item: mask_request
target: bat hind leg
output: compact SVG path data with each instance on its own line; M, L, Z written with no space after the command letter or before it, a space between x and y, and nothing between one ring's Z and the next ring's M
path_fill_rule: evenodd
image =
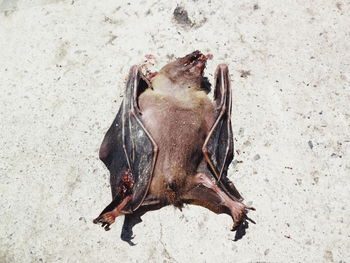
M114 223L117 216L124 215L128 213L123 209L132 201L132 189L134 184L132 175L131 175L130 171L126 171L123 176L121 185L118 189L116 194L113 200L101 213L97 218L92 221L96 224L100 224L106 231L110 230L110 225Z
M183 197L184 202L190 204L203 206L212 211L219 214L221 213L225 213L229 215L233 218L234 223L231 231L235 231L247 218L246 213L247 215L248 210L256 210L253 208L247 206L241 202L232 199L211 180L205 173L199 173L195 175L193 183L194 183L195 187L193 188L186 194Z

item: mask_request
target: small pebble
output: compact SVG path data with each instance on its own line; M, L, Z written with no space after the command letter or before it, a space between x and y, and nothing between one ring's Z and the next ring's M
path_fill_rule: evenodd
M310 149L313 149L313 145L312 141L308 141L308 146L309 144Z

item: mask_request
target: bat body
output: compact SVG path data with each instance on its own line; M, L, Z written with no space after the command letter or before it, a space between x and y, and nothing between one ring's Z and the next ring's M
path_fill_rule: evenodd
M207 134L214 121L213 108L211 102L203 90L185 89L180 88L179 90L170 83L163 83L159 84L155 81L152 82L154 89L146 91L140 96L139 101L143 113L142 118L145 126L161 149L159 150L152 180L149 190L149 196L156 198L163 202L181 206L181 196L185 194L193 187L192 182L192 177L197 171L201 158L202 148Z
M102 225L107 231L117 216L126 215L121 238L132 245L132 227L141 221L141 216L148 211L155 210L167 205L173 205L181 209L184 204L200 205L216 213L225 213L231 216L234 222L233 231L245 223L247 210L254 209L243 204L241 196L227 176L228 167L233 158L233 140L231 122L231 92L227 65L222 64L218 66L215 74L214 101L209 99L210 84L203 74L207 57L196 51L165 66L154 76L147 78L136 65L131 68L123 102L115 119L105 136L100 149L100 158L109 169L113 200L93 222Z

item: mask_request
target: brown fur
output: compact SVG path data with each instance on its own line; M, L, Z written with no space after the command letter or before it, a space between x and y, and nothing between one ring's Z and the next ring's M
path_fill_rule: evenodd
M158 198L163 201L181 207L180 196L189 191L189 178L196 174L198 166L202 159L202 147L208 132L208 117L214 120L214 113L212 103L205 93L197 87L192 87L184 85L179 86L160 75L152 82L154 90L148 89L138 98L142 113L142 120L159 147L159 151L154 174L148 195Z

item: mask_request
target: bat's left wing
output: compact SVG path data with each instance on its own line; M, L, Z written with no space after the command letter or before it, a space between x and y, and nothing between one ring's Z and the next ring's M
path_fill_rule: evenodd
M203 150L204 156L211 171L216 178L219 186L233 199L239 201L243 200L243 199L231 181L227 177L227 173L228 167L232 160L234 155L233 150L234 150L231 119L232 101L229 74L227 65L222 64L217 67L215 74L215 79L214 102L216 113L216 120L211 129L207 137L203 146Z

